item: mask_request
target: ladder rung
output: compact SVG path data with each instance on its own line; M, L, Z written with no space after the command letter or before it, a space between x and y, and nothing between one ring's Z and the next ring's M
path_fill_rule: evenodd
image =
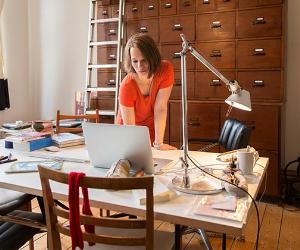
M90 69L102 69L113 68L117 68L117 64L91 64L87 67Z
M118 22L119 19L117 18L107 18L105 19L101 19L91 20L91 24L108 23L113 22Z
M107 92L114 92L116 91L116 87L89 87L85 90L88 91Z
M97 46L112 45L117 45L118 43L118 41L103 41L99 42L90 42L90 46Z
M115 111L111 110L99 110L99 114L102 115L113 116L115 115ZM90 111L86 111L86 114L95 114L95 110L88 110Z

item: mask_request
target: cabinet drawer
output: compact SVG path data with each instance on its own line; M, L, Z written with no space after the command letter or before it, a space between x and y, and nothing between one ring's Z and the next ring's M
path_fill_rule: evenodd
M99 96L97 103L99 111L100 110L114 110L115 102L114 98L110 97L102 96L102 94L100 98Z
M200 54L213 65L217 68L219 69L226 68L235 68L235 42L231 41L233 42L206 42L208 43L202 42L198 43L197 46L198 49ZM203 64L198 61L197 62L196 67L199 69L204 70L202 69L207 69Z
M191 41L195 40L195 17L194 15L190 15L188 16L164 17L160 19L160 35L161 41L162 43L169 42L181 42L180 33L184 33L186 37L189 41Z
M267 5L278 4L282 3L282 0L238 0L239 2L238 6L240 7L238 8L244 8L260 6L260 5L262 6Z
M196 1L194 0L179 0L178 5L179 3L178 8L178 10L179 14L190 13L192 13L196 11Z
M111 14L113 18L114 18L118 17L119 13L119 5L112 5L111 8Z
M114 117L113 116L101 115L100 116L100 121L101 123L105 123L114 124Z
M280 119L279 110L279 106L252 105L252 111L249 112L240 110L233 108L228 118L234 118L239 120L248 125L252 130L250 138L250 145L257 149L261 149L272 150L277 151L279 146L279 117ZM225 104L222 104L221 113L222 121L222 125L227 118L225 116L229 106Z
M103 24L98 24L97 27L97 35L98 41L110 41L117 40L118 36L118 32L117 23L107 23Z
M180 70L181 68L181 60L180 53L182 49L181 43L176 45L161 45L160 47L160 51L162 58L167 60L171 61L173 65L175 70ZM189 52L186 57L186 68L189 70L195 69L195 59Z
M97 19L100 19L111 18L112 14L111 16L111 8L108 6L98 6L97 11Z
M188 125L188 139L208 138L213 139L218 138L219 134L219 104L208 104L192 103L188 103L188 117L187 121ZM181 103L180 102L176 103L170 103L170 141L182 142L181 127L182 120L181 115Z
M171 94L171 99L181 99L182 88L181 81L181 72L179 71L175 71L175 80ZM187 80L186 82L187 86L187 94L188 98L193 98L194 96L194 72L186 72L186 76Z
M212 11L219 10L228 10L235 9L236 5L236 1L234 0L198 0L197 8L197 12L199 13Z
M115 87L116 85L116 72L114 71L108 71L98 70L97 75L97 86L100 87Z
M130 36L136 33L145 33L152 37L155 42L158 42L159 40L158 25L158 19L156 18L152 19L142 20L135 21L135 20L128 21L126 25L127 29L126 34L127 32L127 40L128 40Z
M211 144L212 143L195 143L189 142L188 146L188 150L191 150L198 151ZM205 150L205 152L211 152L218 153L220 149L221 148L217 145L209 149ZM178 149L180 149L182 145L182 143L178 142L170 142L170 145L174 146Z
M143 1L143 7L142 5L143 11L143 17L154 17L158 16L159 11L159 7L158 2L157 0L146 0L148 1Z
M196 78L195 87L195 97L202 98L217 98L226 99L230 94L225 85L219 78L212 73L210 72L196 72L196 75L195 80ZM228 79L236 79L235 74L236 73L231 71L229 72L220 72Z
M239 71L237 74L237 79L239 83L242 87L250 92L252 99L260 99L261 101L266 100L272 100L281 101L283 93L283 88L281 72L279 71Z
M111 46L113 47L102 47L98 48L98 54L97 52L98 58L97 63L100 64L116 64L117 62L117 47L115 46Z
M160 15L172 15L177 13L177 7L176 0L161 0L159 1L160 3Z
M238 41L237 50L238 55L237 56L237 64L238 68L277 68L281 67L281 39L268 39L264 40Z
M278 36L282 35L281 34L281 26L282 20L281 11L282 13L281 7L275 7L271 8L267 8L251 10L243 11L238 12L238 38L255 37Z
M234 39L235 37L235 12L226 12L222 13L218 13L208 14L197 15L197 40L205 40L228 39Z
M140 1L136 1L138 2L130 3L126 4L125 7L125 17L128 19L134 19L141 18L142 16L142 3Z

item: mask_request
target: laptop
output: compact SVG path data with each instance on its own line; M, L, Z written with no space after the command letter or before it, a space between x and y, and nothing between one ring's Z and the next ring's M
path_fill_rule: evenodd
M126 159L130 161L132 168L137 170L143 168L146 174L152 174L163 166L173 161L172 160L164 159L160 159L154 162L152 158L152 153L148 127L144 126L122 125L95 123L89 123L85 122L82 125L84 135L91 164L95 167L109 169L113 163L121 159Z

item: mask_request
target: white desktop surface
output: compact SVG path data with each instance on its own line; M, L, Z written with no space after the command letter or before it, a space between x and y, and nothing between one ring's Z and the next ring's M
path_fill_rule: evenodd
M248 209L245 213L243 222L208 216L202 216L194 214L193 209L198 199L202 196L179 193L177 197L171 201L154 204L155 219L167 222L211 230L223 233L228 233L240 236L249 216ZM89 189L89 195L91 206L138 215L144 215L145 210L145 206L139 205L138 201L131 191L117 191L97 190ZM5 188L40 196L42 195L40 180L38 172L32 173L22 173L8 174L3 171L12 163L0 164L0 188ZM74 171L85 172L87 176L104 176L107 170L92 167L87 163L64 162L63 171L67 172ZM260 176L252 183L248 183L248 191L252 196L256 196L264 174L268 165L268 158L261 157L253 170ZM58 152L48 154L87 160L88 156L86 148L83 146L72 148L65 148ZM213 153L190 151L189 155L204 165L210 164L221 164L216 159L217 154ZM0 155L6 155L11 152L19 161L31 161L40 159L26 156L26 152L15 151L11 149L5 149L1 141L0 151ZM153 150L153 157L178 160L182 152L178 150L170 151L161 151ZM54 194L54 198L61 200L67 200L67 188L64 188L62 184L55 183L52 187ZM175 174L171 174L155 176L163 183L170 183ZM219 165L217 165L213 168L223 168ZM249 215L256 216L254 213ZM42 153L46 153L43 149Z

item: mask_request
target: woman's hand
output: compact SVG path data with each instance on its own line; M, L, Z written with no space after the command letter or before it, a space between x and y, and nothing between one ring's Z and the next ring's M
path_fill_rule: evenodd
M164 151L165 150L176 150L177 148L168 144L166 144L162 143L158 145L154 145L154 147L155 149Z

